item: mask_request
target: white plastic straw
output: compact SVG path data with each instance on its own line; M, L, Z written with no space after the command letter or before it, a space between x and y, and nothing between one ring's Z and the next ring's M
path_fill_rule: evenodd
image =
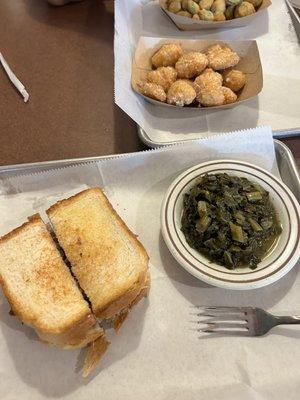
M3 67L9 78L12 83L21 94L23 96L24 102L27 102L29 98L29 95L24 86L15 75L10 68L8 64L4 58L1 52L0 53L0 61Z

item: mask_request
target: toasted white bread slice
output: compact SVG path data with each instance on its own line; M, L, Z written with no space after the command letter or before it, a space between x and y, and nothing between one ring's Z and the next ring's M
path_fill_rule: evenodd
M23 322L34 328L41 340L50 344L65 348L72 348L83 347L100 337L104 337L104 331L98 325L95 318L70 272L45 225L39 215L34 215L26 223L0 238L0 284L14 314L18 316Z
M112 319L119 313L128 309L141 294L146 295L146 288L149 284L148 265L148 256L143 246L120 218L100 188L91 188L77 194L71 198L60 201L48 209L47 213L59 243L71 264L72 271L91 303L94 314L101 319Z

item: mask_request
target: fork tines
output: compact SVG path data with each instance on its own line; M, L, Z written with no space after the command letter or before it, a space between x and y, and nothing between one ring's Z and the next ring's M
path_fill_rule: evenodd
M223 334L245 335L249 334L247 318L247 314L250 310L250 307L239 307L217 306L216 307L210 306L195 306L200 311L195 314L196 316L201 318L199 319L195 321L197 324L206 325L205 327L196 329L199 332ZM202 317L208 317L208 319L201 319Z

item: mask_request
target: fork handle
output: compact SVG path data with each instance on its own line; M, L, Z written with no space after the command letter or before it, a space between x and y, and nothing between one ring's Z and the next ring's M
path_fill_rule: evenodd
M296 316L276 316L275 318L277 323L275 324L277 325L294 324L300 324L300 317Z

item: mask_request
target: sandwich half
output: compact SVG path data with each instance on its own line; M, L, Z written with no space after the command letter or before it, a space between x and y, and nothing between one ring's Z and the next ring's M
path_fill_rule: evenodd
M34 328L41 341L63 348L76 348L83 347L97 339L106 343L104 332L99 326L87 302L83 297L79 288L69 269L65 263L55 243L39 215L34 215L26 223L0 238L0 284L14 314L18 316L23 322Z
M47 213L58 241L71 265L72 271L78 282L90 301L93 312L97 318L112 320L117 328L126 316L130 308L142 297L146 295L149 285L148 262L148 256L143 246L120 218L100 188L92 188L81 192L70 198L60 201L48 209Z

